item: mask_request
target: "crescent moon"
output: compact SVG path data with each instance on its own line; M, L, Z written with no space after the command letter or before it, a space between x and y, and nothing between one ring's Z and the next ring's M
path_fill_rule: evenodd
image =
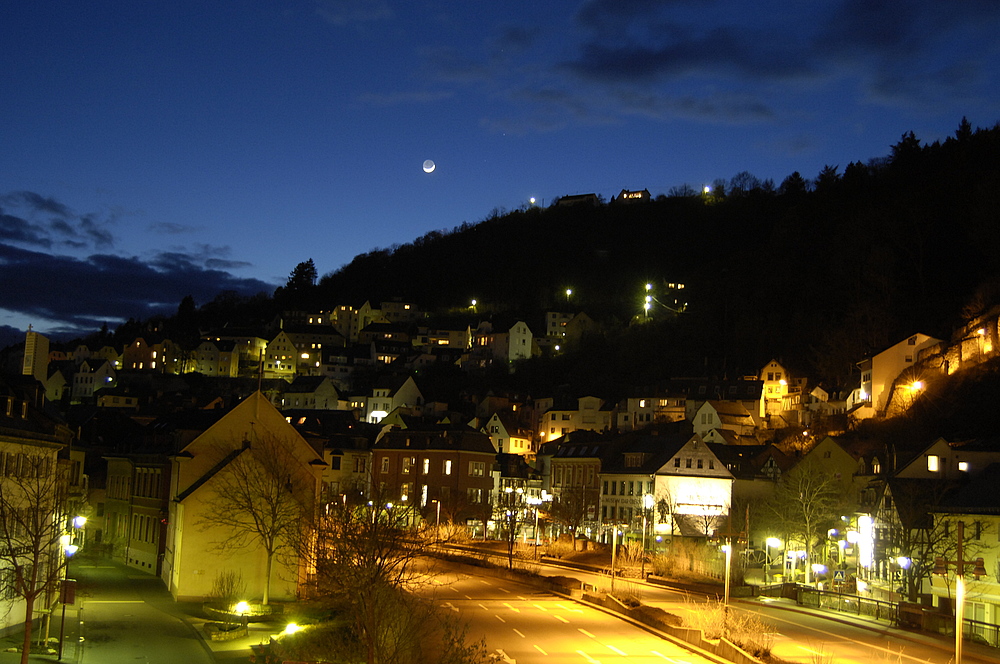
M425 173L431 173L436 169L436 165L433 160L428 159L423 162L422 168Z

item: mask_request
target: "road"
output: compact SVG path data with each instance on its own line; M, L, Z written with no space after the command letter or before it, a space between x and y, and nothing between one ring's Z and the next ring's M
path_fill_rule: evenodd
M883 622L879 623L857 624L863 622L834 613L802 610L788 601L732 600L732 609L756 614L761 617L773 639L772 654L794 664L869 664L873 663L898 664L944 664L952 658L954 642L950 639L896 629ZM698 609L698 604L717 600L636 581L625 583L646 603L685 618ZM610 588L610 577L598 573L572 570L550 565L542 565L542 574L574 576L604 592ZM966 642L962 661L966 664L1000 664L1000 653L995 649Z
M422 593L437 600L441 606L459 613L469 624L471 637L483 637L489 649L509 664L607 664L612 661L642 664L695 664L714 663L718 661L701 656L673 642L665 640L629 623L613 618L601 611L516 582L493 578L477 577L451 570L442 570L431 576Z

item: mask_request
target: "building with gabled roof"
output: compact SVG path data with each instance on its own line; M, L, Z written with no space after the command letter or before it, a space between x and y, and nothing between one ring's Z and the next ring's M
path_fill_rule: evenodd
M344 410L348 408L347 402L341 400L338 392L331 378L324 376L297 376L285 390L281 399L282 409Z
M498 453L508 453L516 455L530 455L535 451L533 431L518 426L518 420L513 412L509 409L495 411L480 429L489 436Z
M175 599L187 601L203 599L211 594L215 581L222 572L240 570L249 597L262 597L267 581L267 558L261 547L253 544L239 549L219 550L217 543L227 535L226 528L212 521L214 488L239 457L242 463L256 464L253 455L257 448L272 455L277 452L289 478L288 485L309 514L319 500L325 464L321 454L308 443L262 393L254 392L172 456L168 526L166 531L163 564L161 576ZM270 582L270 596L277 600L291 600L298 596L306 571L290 548L287 555L275 557Z
M694 432L703 435L713 429L725 429L733 432L741 436L748 436L753 434L756 428L756 423L751 413L740 402L710 400L703 403L695 413L692 422Z

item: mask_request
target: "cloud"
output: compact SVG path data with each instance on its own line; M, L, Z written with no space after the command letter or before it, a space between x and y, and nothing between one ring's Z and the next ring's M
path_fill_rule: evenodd
M169 235L177 235L191 233L200 230L196 227L188 225L169 222L155 222L147 226L147 230L151 232Z
M383 20L394 18L394 14L388 3L383 0L316 0L316 13L329 23L339 26L355 23Z
M9 212L0 206L0 240L23 245L50 248L60 246L75 249L107 249L114 246L115 238L109 227L115 223L116 213L103 217L95 213L77 214L67 206L50 197L27 191L17 191L0 196L0 204L8 207Z
M70 210L66 206L51 198L42 196L34 192L24 191L12 192L0 198L0 203L16 207L24 207L36 212L43 212L53 214L63 218L72 216Z
M48 248L52 246L52 241L45 229L22 218L13 215L7 214L0 207L0 241L11 242Z
M629 86L657 100L658 113L671 114L671 106L683 114L687 105L675 103L680 86L691 103L718 106L708 97L721 88L736 89L768 102L728 111L723 107L709 117L763 118L784 99L836 89L854 89L860 98L903 106L941 107L942 102L984 96L999 83L991 67L1000 55L1000 38L994 28L1000 18L1000 3L978 0L958 4L919 0L902 4L885 0L825 0L797 5L763 0L754 4L729 0L591 0L582 4L575 17L580 38L556 67L573 78L601 89Z
M246 295L272 291L275 286L256 279L238 278L221 269L201 267L188 255L176 252L160 253L154 260L147 262L135 257L123 257L106 254L93 254L84 259L52 255L0 243L0 281L6 285L0 292L0 309L16 312L26 317L34 316L62 323L67 328L98 328L103 322L146 317L158 314L171 313L184 296L191 295L198 301L208 301L224 290L232 290Z

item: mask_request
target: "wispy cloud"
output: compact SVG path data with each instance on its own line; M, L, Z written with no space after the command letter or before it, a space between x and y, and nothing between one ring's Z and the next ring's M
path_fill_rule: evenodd
M179 235L191 233L201 230L198 227L170 222L157 222L148 225L147 230L154 233L170 235Z
M388 3L383 0L316 0L316 13L332 25L342 26L354 23L375 21L393 18L394 13Z
M95 213L80 214L53 198L29 191L16 191L0 196L0 240L22 245L48 248L59 247L78 249L108 249L114 246L115 238L111 230L117 216L113 214L100 215Z

